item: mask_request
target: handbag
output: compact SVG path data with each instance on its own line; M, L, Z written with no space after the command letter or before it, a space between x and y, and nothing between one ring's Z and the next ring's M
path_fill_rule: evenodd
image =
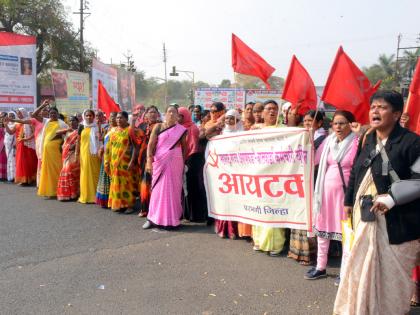
M383 174L387 171L391 179L391 185L389 191L394 200L396 205L403 205L413 201L420 198L420 179L415 179L401 180L398 175L392 167L382 142L378 139L378 143L383 163L382 170L383 168Z

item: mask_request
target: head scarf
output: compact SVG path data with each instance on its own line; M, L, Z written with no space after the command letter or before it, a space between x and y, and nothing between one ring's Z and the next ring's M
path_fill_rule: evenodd
M194 153L198 152L198 138L199 132L198 128L193 122L191 118L191 114L188 109L184 107L180 107L179 109L178 107L178 113L183 116L183 121L182 126L186 128L187 128L187 135L186 139L188 151L186 156L189 156Z
M194 124L191 117L191 114L188 109L184 107L180 107L178 110L178 113L183 116L183 121L182 125L187 128L188 128Z
M235 118L236 122L234 125L229 125L225 124L225 126L222 132L222 134L224 134L236 132L243 131L243 125L241 120L241 116L237 110L233 109L230 110L225 113L225 117L232 116Z
M83 113L83 120L82 125L86 128L91 128L90 133L90 153L93 155L97 155L100 144L99 141L99 129L96 122L94 117L93 122L89 124L85 118L85 114L89 111L91 111L90 109L86 109Z

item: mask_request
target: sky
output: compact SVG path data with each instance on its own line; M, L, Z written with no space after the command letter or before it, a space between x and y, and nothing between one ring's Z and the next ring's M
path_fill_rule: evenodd
M324 85L339 45L343 45L345 51L359 67L375 64L380 54L395 54L397 49L397 35L402 34L401 47L420 45L417 39L420 35L420 20L417 15L420 10L420 1L416 0L287 0L211 0L148 0L87 0L90 14L85 21L85 38L98 52L98 59L106 63L118 63L125 60L124 54L129 51L133 56L137 69L145 71L147 77L164 77L163 52L162 43L166 43L168 73L174 65L179 69L195 72L195 81L201 80L213 84L218 84L224 79L233 80L234 74L231 65L231 34L234 33L259 54L276 69L274 75L286 77L292 56L294 53L312 77L316 85ZM79 26L79 16L71 13L79 10L80 0L63 0L64 5L77 30ZM187 76L181 74L177 79L189 80Z

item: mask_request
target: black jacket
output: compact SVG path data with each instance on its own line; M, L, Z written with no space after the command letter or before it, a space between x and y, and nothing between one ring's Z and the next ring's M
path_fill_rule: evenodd
M413 178L420 178L420 174L412 173L410 168L420 156L420 137L397 124L386 142L385 148L391 164L401 180ZM395 206L389 211L385 215L388 234L390 244L399 244L420 238L420 199L416 200L403 206ZM369 167L367 161L371 155L370 153L375 150L377 142L376 133L367 135L364 147L360 147L355 159L349 180L348 189L346 193L344 202L345 206L353 206L355 202L356 193ZM379 153L372 161L371 165L373 178L378 194L384 194L388 193L391 183L389 175L382 177L382 159Z

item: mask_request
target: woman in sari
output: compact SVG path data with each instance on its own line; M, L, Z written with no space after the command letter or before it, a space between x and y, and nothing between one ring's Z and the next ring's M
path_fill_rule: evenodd
M57 134L66 134L62 149L62 162L63 166L59 176L57 191L57 199L60 201L76 200L79 195L80 189L79 177L80 179L80 168L78 148L78 137L79 139L78 130L79 122L76 116L71 116L69 120L71 128L58 131Z
M371 97L369 115L371 131L363 140L352 170L344 202L344 212L353 218L354 240L337 294L334 307L334 314L346 315L394 314L399 315L408 314L414 285L411 279L412 272L420 251L420 205L419 190L412 192L413 199L399 202L398 190L393 195L388 192L393 181L392 177L397 177L403 181L420 178L420 136L400 126L398 122L403 110L404 102L401 94L394 91L378 91ZM364 205L361 201L367 199L371 201ZM388 167L384 169L385 162Z
M249 131L256 122L256 120L254 117L253 111L255 104L256 103L250 102L246 104L244 112L244 116L243 127L244 131ZM238 236L245 239L250 240L252 237L252 225L240 222L238 222ZM263 119L259 119L260 123ZM261 113L262 111L258 112Z
M326 269L328 260L328 253L331 240L342 241L341 221L346 219L345 214L337 209L342 208L345 190L347 186L351 170L358 146L358 133L361 126L355 122L354 115L347 111L338 110L334 113L332 126L334 133L325 139L319 148L315 157L315 164L319 164L317 177L314 194L314 202L315 222L314 229L318 244L317 253L317 261L316 266L312 268L305 274L304 279L311 280L327 277ZM340 281L339 276L336 280L336 285Z
M109 119L109 129L103 130L103 134L105 134L103 147L99 151L99 156L102 160L100 168L98 183L96 191L96 204L104 208L108 208L108 202L110 181L111 181L109 177L106 173L104 169L104 153L109 142L110 135L116 130L117 124L116 120L117 112L111 112Z
M202 174L205 161L202 152L200 152L199 141L199 130L192 120L191 114L187 108L183 107L178 109L179 115L179 123L187 129L186 141L187 145L186 162L187 170L185 175L186 179L186 187L184 187L185 202L184 207L184 218L192 222L202 222L206 220L207 216L207 209L205 189Z
M81 126L79 126L80 142L80 196L78 200L81 203L95 203L96 199L96 190L98 182L101 161L98 155L98 151L100 148L100 144L99 140L100 134L97 123L95 121L95 112L89 109L84 111L83 116L84 120Z
M187 150L186 139L186 128L177 123L178 119L178 110L176 106L169 106L165 113L165 123L157 124L154 128L148 145L146 170L152 173L152 191L147 219L148 220L143 226L144 230L154 225L169 227L175 227L179 226L182 213L182 207L181 200L184 164Z
M38 189L38 195L50 199L56 197L57 193L58 180L62 167L61 147L63 140L61 135L57 135L57 130L69 128L61 119L60 121L58 110L54 107L49 108L49 119L43 119L44 123L44 126L41 132L41 141L40 145L42 160L39 188ZM40 105L44 107L49 105Z
M112 211L119 212L125 212L129 208L133 206L135 202L137 191L137 170L136 165L138 150L141 140L136 137L136 133L129 125L127 112L124 111L117 114L116 120L117 124L116 130L109 135L109 142L106 148L104 158L104 168L111 180L109 191L108 206Z
M225 123L223 130L221 132L222 135L228 135L237 132L243 131L244 129L241 119L241 117L237 110L231 109L226 112L224 121ZM235 239L239 237L238 230L238 222L234 221L224 220L215 220L215 231L218 236L222 238L226 237L231 239Z
M139 150L138 162L140 170L140 177L139 188L138 188L140 196L140 210L139 217L146 217L148 213L150 199L151 193L151 189L152 175L146 169L147 153L147 149L151 134L155 124L159 122L160 115L157 107L152 105L145 110L143 123L137 127L142 131L144 135L144 139L141 144Z
M278 257L283 249L286 238L285 235L285 228L276 228L261 226L256 226L254 225L252 229L252 236L254 243L253 250L258 251L262 251L268 253L271 257ZM273 100L269 100L263 103L264 109L262 115L264 123L258 125L254 125L252 129L277 128L279 109L278 104Z
M4 125L6 133L5 132L4 143L6 152L7 160L7 178L8 182L14 182L16 171L16 157L15 159L16 151L16 138L15 133L8 133L6 129L13 130L16 124L12 121L15 119L15 113L10 111L4 119Z
M34 129L31 124L15 123L13 128L9 128L6 125L6 131L10 134L16 134L16 166L15 183L22 185L30 185L36 181L37 164L37 160L35 148L34 133ZM29 119L29 115L24 108L20 108L17 112L17 116L20 121Z
M316 238L307 236L308 232L306 230L292 229L291 230L289 249L287 257L295 260L302 265L311 265L316 256ZM315 153L327 135L326 130L322 128L323 122L323 116L321 113L314 110L309 110L304 117L303 124L304 128L310 130L312 129L314 137L314 145ZM314 178L316 182L317 169L315 167L315 173Z
M4 119L6 114L3 115L3 112L1 116L0 114L0 181L7 181L7 158L4 140L5 140L5 136Z

